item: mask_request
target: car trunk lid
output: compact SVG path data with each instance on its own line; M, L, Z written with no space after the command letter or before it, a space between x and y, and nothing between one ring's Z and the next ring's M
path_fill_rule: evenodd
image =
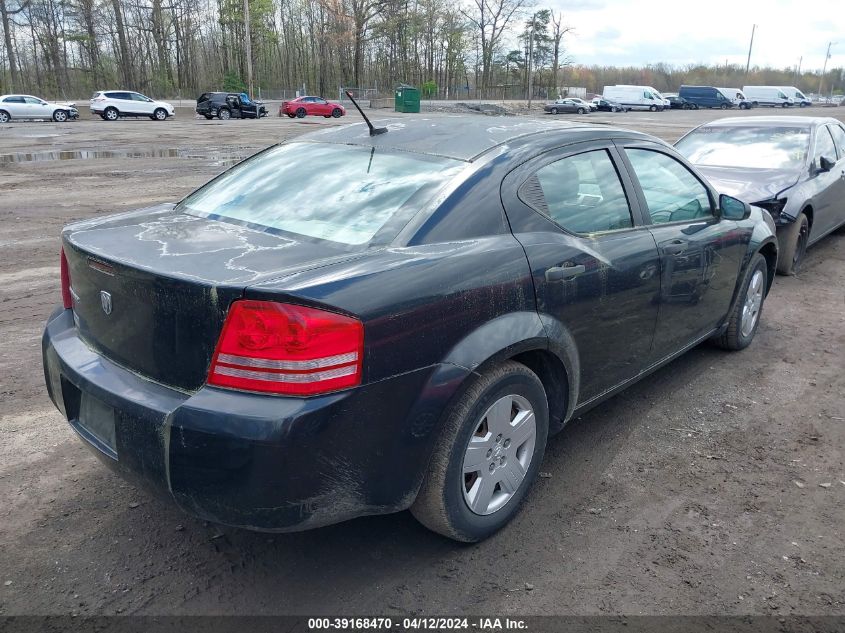
M96 351L125 367L162 384L186 390L196 390L204 384L213 352L230 304L242 295L247 285L356 256L324 245L300 241L233 224L174 212L171 204L157 208L70 225L62 235L69 269L75 317L80 336Z

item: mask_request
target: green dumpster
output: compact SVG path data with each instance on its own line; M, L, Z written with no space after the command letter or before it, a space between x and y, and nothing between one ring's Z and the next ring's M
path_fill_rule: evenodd
M420 113L420 90L412 86L402 85L395 90L395 111L407 113Z

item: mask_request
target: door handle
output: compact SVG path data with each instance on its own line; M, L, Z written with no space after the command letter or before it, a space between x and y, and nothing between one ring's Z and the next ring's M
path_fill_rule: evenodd
M586 267L583 265L577 265L573 266L558 266L548 269L545 273L545 278L547 282L552 282L569 280L577 276L586 272Z

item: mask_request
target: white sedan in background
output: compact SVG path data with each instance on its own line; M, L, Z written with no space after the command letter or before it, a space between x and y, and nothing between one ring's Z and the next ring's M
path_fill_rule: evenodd
M30 95L0 95L0 123L5 123L12 119L51 119L57 122L64 122L70 119L76 119L79 114L75 104L50 102Z

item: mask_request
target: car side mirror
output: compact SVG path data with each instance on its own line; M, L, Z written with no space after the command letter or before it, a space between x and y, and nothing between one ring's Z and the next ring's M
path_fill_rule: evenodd
M719 197L719 205L722 218L729 220L739 221L744 220L750 217L751 209L749 204L731 196L722 193Z
M818 172L828 172L832 170L835 165L835 161L832 160L822 155L819 159L819 165Z

